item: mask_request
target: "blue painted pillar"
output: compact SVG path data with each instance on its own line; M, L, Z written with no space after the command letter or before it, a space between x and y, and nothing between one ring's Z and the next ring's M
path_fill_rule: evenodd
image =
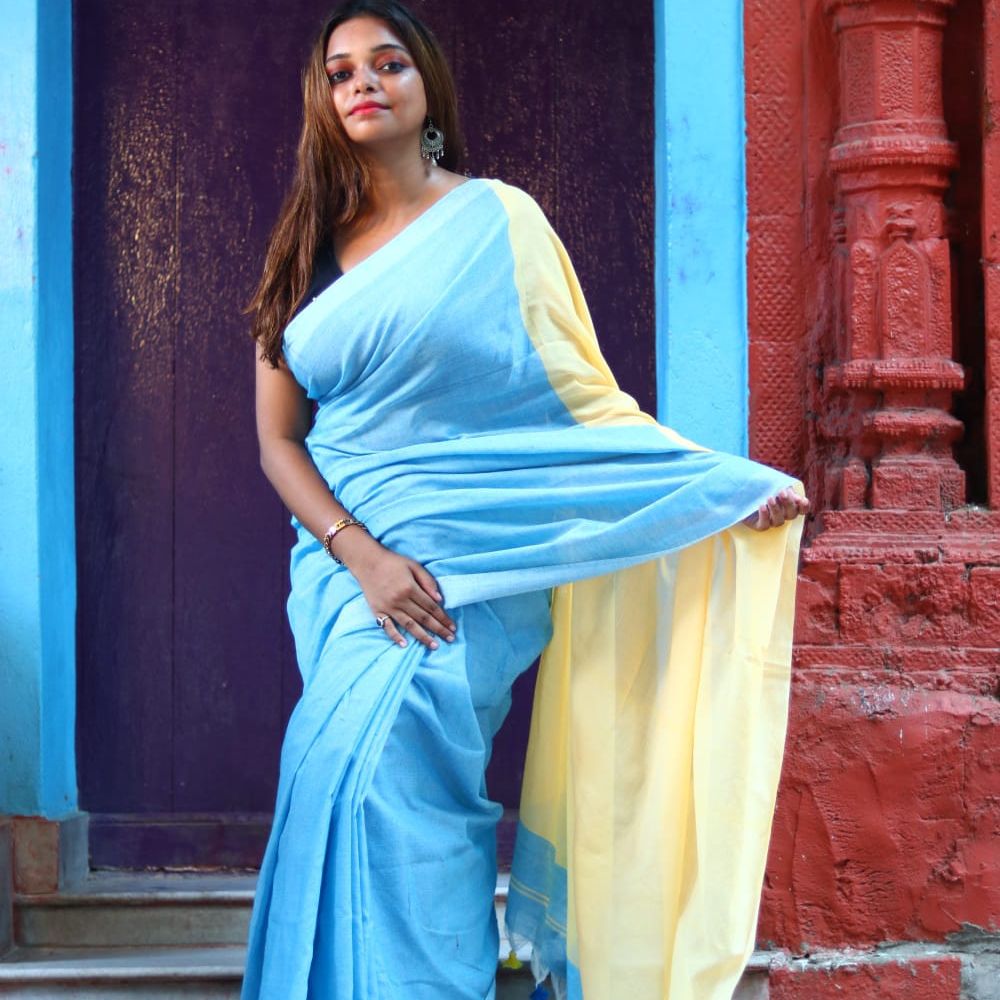
M70 0L4 0L0 7L0 250L0 342L4 347L0 372L0 813L31 814L57 820L75 811L77 803L74 743L75 719L75 582L71 176L72 126L72 48Z
M744 151L743 13L741 0L654 0L656 47L655 81L656 149L656 266L658 418L680 433L708 447L744 455L747 449L746 210Z

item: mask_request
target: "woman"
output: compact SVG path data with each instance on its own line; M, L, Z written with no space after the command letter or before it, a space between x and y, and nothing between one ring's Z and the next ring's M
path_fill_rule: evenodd
M750 950L783 738L798 527L764 531L796 519L808 506L791 479L755 463L701 449L657 424L618 389L600 353L569 258L533 200L508 185L460 176L456 103L450 75L433 36L394 0L359 0L345 4L325 25L304 75L305 116L296 179L276 226L256 299L257 417L263 469L292 513L299 537L292 554L289 613L305 687L285 736L274 824L255 899L243 997L289 1000L479 1000L493 996L499 936L494 915L496 804L487 799L483 777L493 737L508 710L511 682L543 651L507 915L509 934L532 944L536 978L552 973L559 992L588 1000L728 997Z

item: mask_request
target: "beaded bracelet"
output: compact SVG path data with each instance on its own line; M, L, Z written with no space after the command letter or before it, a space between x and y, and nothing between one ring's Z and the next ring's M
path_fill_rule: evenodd
M344 565L343 561L336 556L332 550L332 543L334 538L339 531L350 526L357 526L367 531L367 526L362 522L352 517L347 517L338 521L327 529L322 541L323 546L329 556L340 565Z

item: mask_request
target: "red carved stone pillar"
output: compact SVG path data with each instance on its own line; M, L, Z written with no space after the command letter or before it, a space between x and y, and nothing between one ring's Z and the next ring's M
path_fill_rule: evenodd
M834 19L840 42L841 121L829 159L837 181L835 336L823 371L820 437L824 444L824 505L842 509L941 510L957 507L964 501L964 476L951 455L951 445L962 433L961 423L949 414L953 392L963 387L963 369L953 361L950 264L942 197L950 171L957 166L956 148L947 138L942 110L941 36L951 0L826 0L825 9Z
M950 411L954 394L963 388L965 372L952 358L953 285L943 194L959 161L942 119L942 33L955 0L822 0L838 41L840 119L828 160L836 185L825 332L817 341L812 406L819 415L809 480L820 512L815 535L803 554L796 650L797 665L872 670L867 679L882 679L890 662L918 683L922 673L939 686L941 668L954 667L954 679L986 693L996 686L995 655L1000 633L1000 513L964 506L964 475L952 456L952 446L964 429Z

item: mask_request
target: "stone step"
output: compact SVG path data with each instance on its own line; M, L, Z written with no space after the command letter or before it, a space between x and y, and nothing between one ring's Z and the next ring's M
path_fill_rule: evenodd
M96 872L76 888L53 894L18 896L15 901L15 942L22 947L110 947L148 945L240 945L245 944L256 881L256 874L230 874L115 872ZM501 925L506 900L508 875L499 874L495 898Z
M245 955L245 943L256 878L255 874L96 872L74 890L41 896L21 895L15 901L16 949L0 958L0 996L24 1000L127 1000L219 1000L238 997ZM527 953L518 955L526 965L518 971L500 968L496 1000L527 1000L535 986L527 966ZM733 1000L763 1000L767 995L767 956L756 952ZM508 875L499 874L495 902L501 924L507 896ZM499 958L507 957L509 945L502 937Z
M246 950L239 946L181 947L152 946L148 947L19 947L0 960L0 996L28 1000L67 1000L72 997L84 1000L139 998L146 1000L191 1000L196 997L211 1000L238 998Z
M0 958L0 996L28 1000L104 1000L177 1000L238 998L244 963L246 938L257 874L209 873L95 872L77 887L55 894L18 896L15 901L15 950ZM527 1000L535 985L526 966L518 971L499 969L497 1000ZM499 875L495 899L499 918L503 915L507 892L507 875ZM502 939L499 958L506 957L510 949Z
M0 996L17 1000L181 1000L238 1000L245 956L245 948L233 946L181 947L153 946L149 947L19 948L0 959ZM498 973L497 1000L528 1000L535 985L527 971L516 972L501 969Z
M256 879L254 874L96 872L74 889L53 894L16 896L14 904L14 943L24 947L119 947L124 946L245 945Z

